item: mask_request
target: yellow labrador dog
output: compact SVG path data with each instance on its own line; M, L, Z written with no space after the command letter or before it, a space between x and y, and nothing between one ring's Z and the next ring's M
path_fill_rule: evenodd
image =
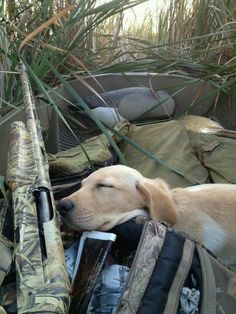
M211 250L218 256L228 265L236 264L236 185L230 184L206 184L185 188L180 188L170 189L163 179L150 179L143 177L137 170L121 165L116 165L99 169L82 181L81 189L69 196L63 199L59 203L59 207L65 223L75 229L82 230L108 230L114 226L141 214L148 214L153 219L167 222L177 230L185 232Z

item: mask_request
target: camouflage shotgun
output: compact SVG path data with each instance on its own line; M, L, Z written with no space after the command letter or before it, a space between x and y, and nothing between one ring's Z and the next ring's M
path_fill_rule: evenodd
M15 238L15 246L14 253L17 278L17 303L18 313L67 313L69 300L69 281L66 269L62 242L56 213L54 203L48 171L48 164L40 126L25 66L21 63L20 68L20 73L26 111L26 127L23 122L19 121L12 123L11 127L9 148L8 155L7 182L12 192L14 212Z

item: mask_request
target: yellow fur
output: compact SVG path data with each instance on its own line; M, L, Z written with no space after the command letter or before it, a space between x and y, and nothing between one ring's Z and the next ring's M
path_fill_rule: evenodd
M137 209L143 210L147 209L151 217L156 220L162 220L172 225L176 229L185 232L198 241L206 246L222 259L227 264L236 264L236 186L232 184L208 184L186 188L182 188L170 189L163 179L150 179L143 177L137 170L121 165L116 165L97 170L84 180L81 189L63 200L68 199L73 202L73 208L65 218L65 222L71 227L82 230L91 230L95 229L104 230L108 230L114 226L135 216L144 211L136 212Z

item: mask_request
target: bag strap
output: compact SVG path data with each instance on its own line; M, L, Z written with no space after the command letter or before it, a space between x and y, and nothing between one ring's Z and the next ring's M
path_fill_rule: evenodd
M201 266L203 283L202 284L203 288L201 307L201 314L215 314L216 312L216 288L214 275L209 256L207 252L200 244L196 244L196 246Z
M173 281L173 283L169 292L167 301L164 312L163 314L177 313L177 312L181 290L189 272L192 262L195 245L193 241L186 239L184 244L182 256L177 272Z
M165 238L166 232L166 228L163 224L154 221L150 221L145 223L139 243L132 265L129 275L122 297L118 306L117 314L130 314L137 313L139 307L146 289L148 283L152 275L153 270L162 248Z

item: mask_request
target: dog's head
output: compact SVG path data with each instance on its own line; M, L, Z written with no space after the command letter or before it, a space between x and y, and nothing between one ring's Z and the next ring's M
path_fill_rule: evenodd
M63 199L59 203L59 207L65 224L75 229L84 230L107 230L120 223L128 220L140 214L141 210L148 210L151 217L157 220L164 220L170 223L174 223L175 217L169 216L169 208L173 208L171 200L170 191L164 180L154 180L148 179L142 176L139 172L132 168L120 165L116 165L99 169L82 181L81 187L78 191Z

